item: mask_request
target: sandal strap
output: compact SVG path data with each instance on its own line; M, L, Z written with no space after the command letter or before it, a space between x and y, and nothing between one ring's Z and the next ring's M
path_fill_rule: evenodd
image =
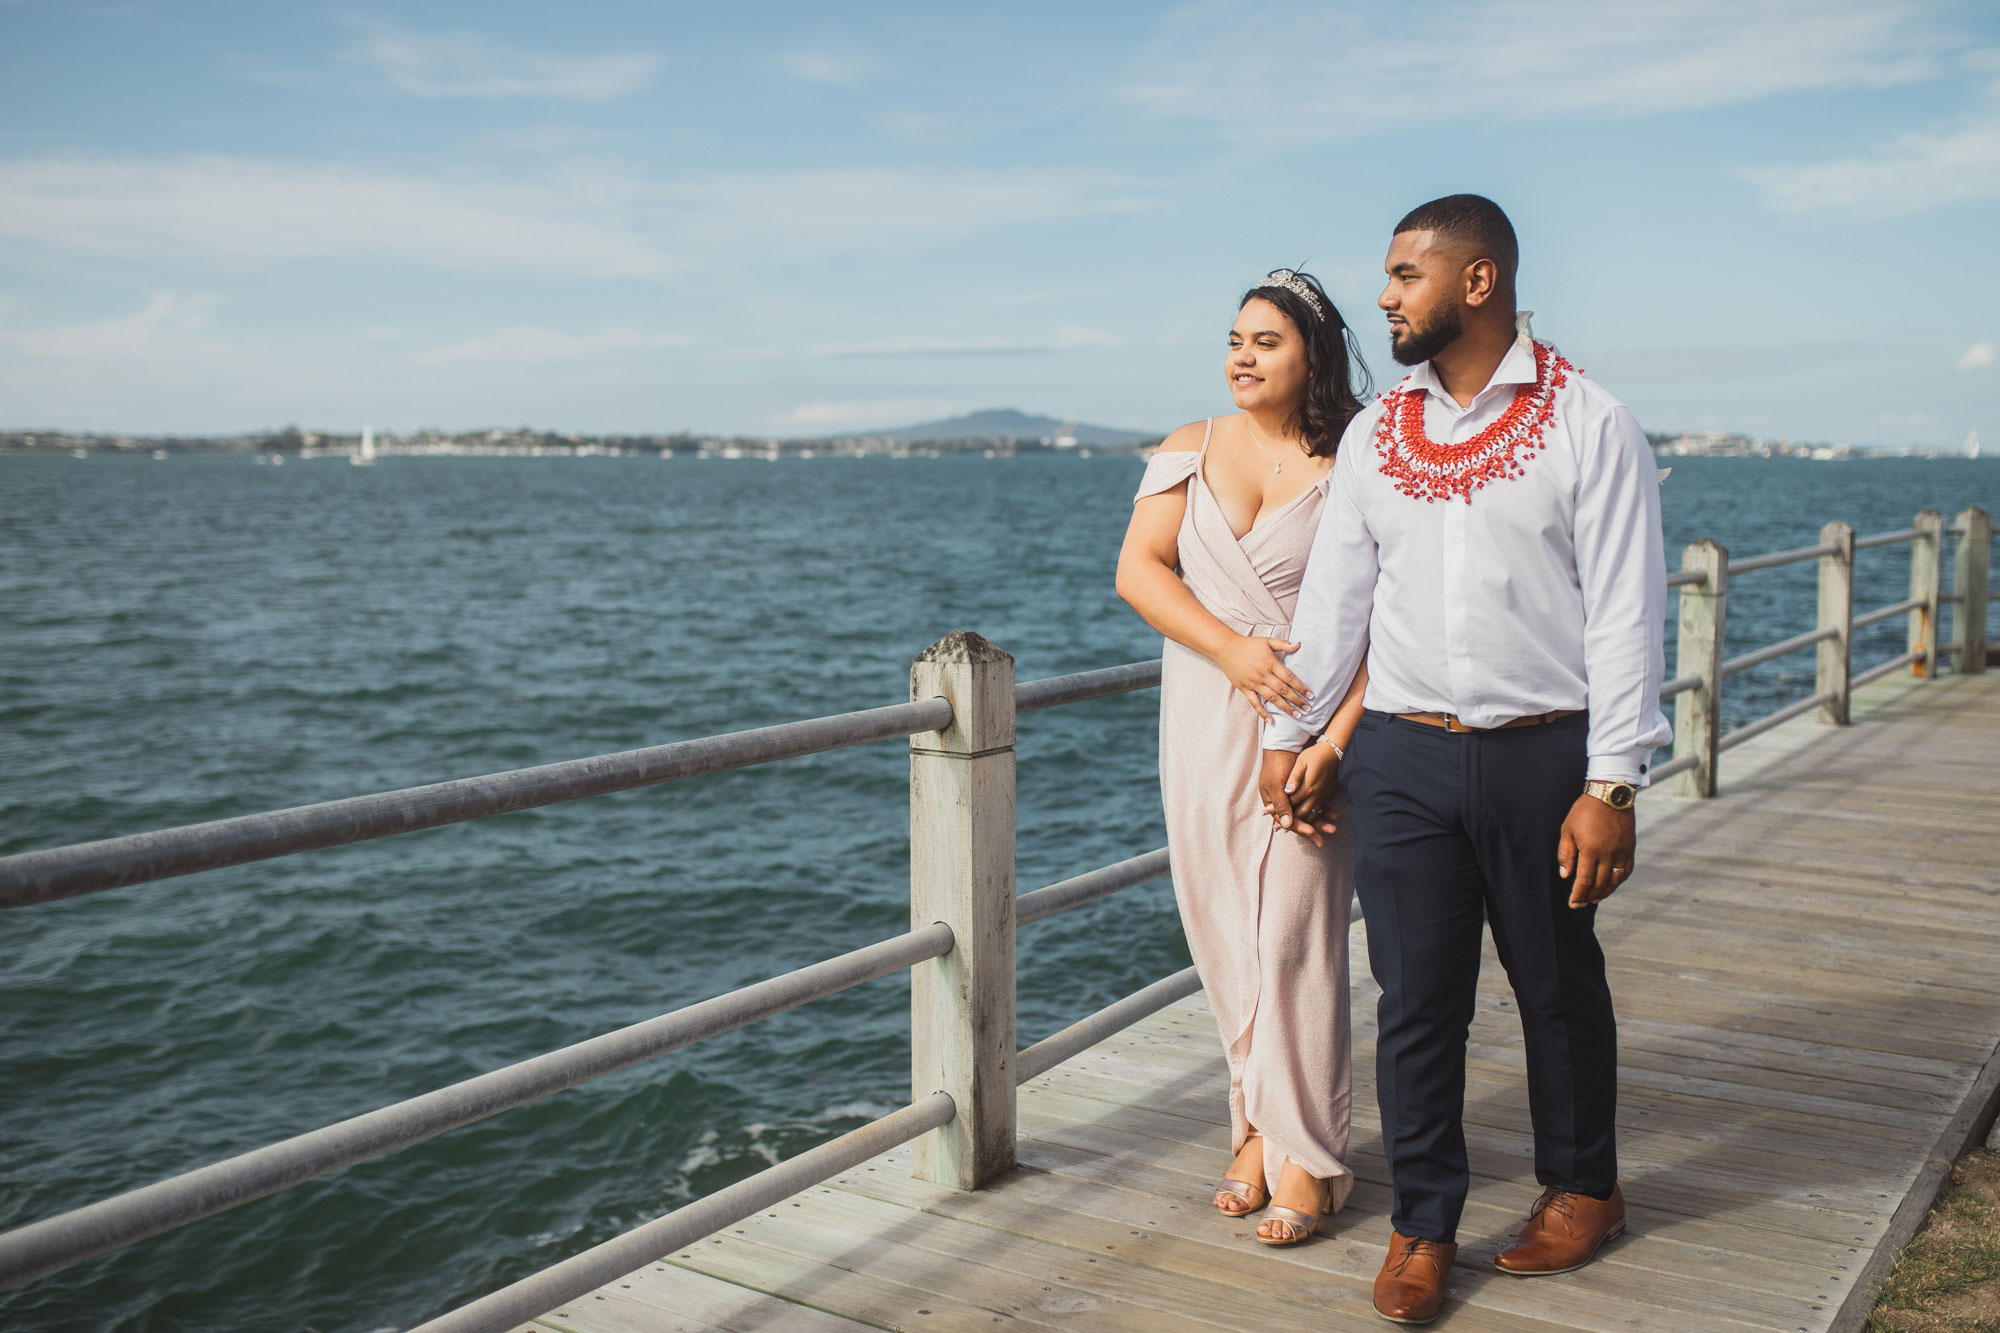
M1276 1220L1285 1223L1298 1233L1308 1236L1318 1228L1320 1214L1311 1214L1273 1203L1267 1207L1259 1221Z
M1267 1195L1264 1188L1247 1182L1224 1178L1217 1186L1217 1193L1235 1198L1244 1204L1247 1210L1253 1210L1263 1205L1251 1202L1253 1196L1263 1197Z

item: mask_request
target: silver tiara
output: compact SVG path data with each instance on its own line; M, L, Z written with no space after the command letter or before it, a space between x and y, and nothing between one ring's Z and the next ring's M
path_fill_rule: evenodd
M1323 319L1326 313L1319 295L1293 269L1281 268L1272 271L1256 284L1256 288L1274 287L1288 290L1298 296L1311 308L1315 315Z

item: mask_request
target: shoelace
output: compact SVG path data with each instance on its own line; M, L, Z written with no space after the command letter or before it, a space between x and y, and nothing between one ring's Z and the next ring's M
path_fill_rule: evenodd
M1545 1210L1552 1209L1565 1219L1574 1217L1574 1206L1572 1193L1556 1187L1546 1187L1531 1210L1531 1218L1537 1217Z
M1439 1243L1417 1238L1410 1241L1409 1246L1394 1264L1391 1271L1400 1276L1411 1261L1420 1255L1427 1255L1434 1261L1438 1258Z

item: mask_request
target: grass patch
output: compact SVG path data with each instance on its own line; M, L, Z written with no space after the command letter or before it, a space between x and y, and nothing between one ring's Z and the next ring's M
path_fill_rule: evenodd
M1868 1333L2000 1333L2000 1153L1974 1148L1954 1166L1951 1184L1914 1240L1904 1249L1868 1323Z

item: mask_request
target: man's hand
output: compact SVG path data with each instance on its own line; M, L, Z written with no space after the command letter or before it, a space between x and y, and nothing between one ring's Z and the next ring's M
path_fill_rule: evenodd
M1321 835L1336 832L1337 824L1330 809L1337 784L1340 760L1332 746L1323 741L1307 746L1298 756L1286 783L1296 823L1303 828L1311 828ZM1321 839L1315 838L1317 845L1324 845Z
M1258 785L1264 811L1282 828L1290 829L1294 818L1290 795L1285 788L1298 758L1296 753L1284 750L1263 750Z
M1557 861L1562 877L1573 880L1569 906L1574 909L1588 906L1609 896L1631 875L1636 847L1636 819L1633 811L1616 811L1595 796L1579 795L1562 825Z

